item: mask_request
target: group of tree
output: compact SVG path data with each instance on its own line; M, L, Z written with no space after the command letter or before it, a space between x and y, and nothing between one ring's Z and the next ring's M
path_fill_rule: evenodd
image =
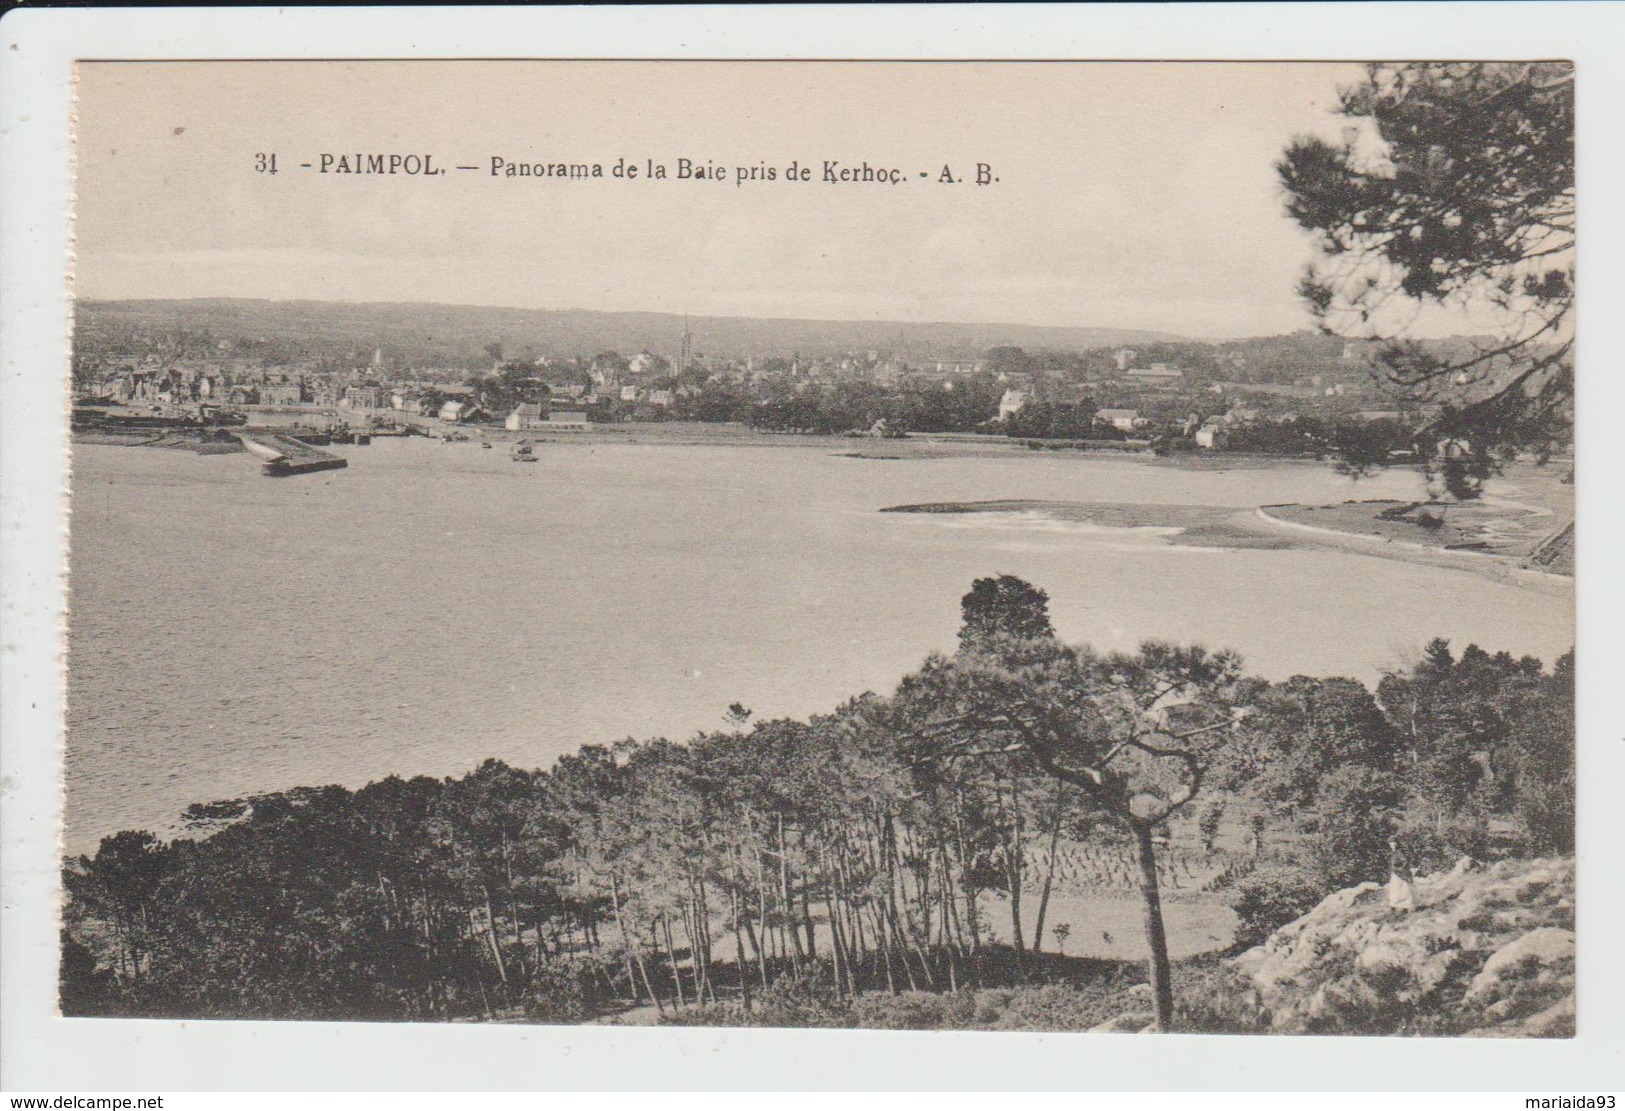
M1238 880L1234 901L1243 921L1238 944L1252 944L1275 927L1308 910L1329 891L1384 876L1391 840L1422 873L1447 868L1464 857L1482 861L1504 855L1567 855L1574 851L1575 743L1573 653L1564 654L1549 671L1534 659L1469 647L1456 658L1444 640L1433 640L1412 667L1384 675L1374 692L1353 680L1298 677L1259 688L1246 697L1252 713L1212 755L1213 806L1240 799L1254 828L1255 870Z
M1417 426L1416 422L1390 418L1360 419L1326 419L1312 416L1294 420L1257 420L1228 426L1224 450L1247 453L1317 457L1335 457L1346 471L1360 471L1389 463L1398 457L1414 458L1417 446Z
M522 362L507 362L499 364L491 374L473 376L467 381L473 392L473 401L482 409L500 419L523 403L544 404L550 400L551 390L542 376L542 372L534 364Z
M890 388L862 380L840 380L798 393L785 389L780 397L756 398L744 409L744 419L754 428L774 431L831 434L869 430L881 421L894 431L923 433L966 432L984 428L996 417L1003 388L984 373L956 380L950 390L937 383L910 383Z
M1174 876L1168 839L1198 840L1230 876L1246 929L1268 928L1341 884L1381 877L1388 838L1404 837L1418 859L1573 851L1572 658L1557 666L1432 643L1414 668L1388 676L1374 692L1354 680L1297 677L1277 684L1246 676L1233 655L1151 642L1134 653L1103 653L1056 638L1042 590L1005 575L973 584L956 652L931 656L888 697L860 695L826 716L753 722L744 706L731 707L725 728L689 739L585 747L542 772L490 761L461 779L389 778L360 789L308 788L191 808L192 835L168 841L124 831L66 865L62 1005L75 1014L446 1020L522 1013L537 1021L571 1021L638 1003L668 1014L720 1001L745 1009L786 985L812 985L841 999L869 992L942 991L1044 975L1046 931L1062 939L1052 908L1067 845L1105 862L1103 879L1142 901L1158 1020L1170 1025L1175 994L1159 894Z
M1000 422L1001 429L1009 437L1020 439L1123 439L1128 435L1108 421L1097 419L1098 408L1093 401L1057 402L1040 400L1027 403Z

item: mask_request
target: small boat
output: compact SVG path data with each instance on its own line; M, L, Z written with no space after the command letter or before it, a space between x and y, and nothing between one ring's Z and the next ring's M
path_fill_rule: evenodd
M493 444L487 441L482 441L481 446L484 449L489 450L493 448Z
M533 445L528 441L524 441L515 445L511 450L511 457L515 462L533 463L538 461Z
M303 441L291 436L266 434L263 439L238 432L236 437L248 452L261 460L262 474L272 477L284 477L324 470L347 468L347 460L313 448Z
M243 435L240 440L247 451L268 464L285 463L287 458L284 453Z
M347 468L348 462L343 458L331 456L323 456L318 458L294 460L285 457L262 463L262 474L271 477L285 477L325 470L342 469Z

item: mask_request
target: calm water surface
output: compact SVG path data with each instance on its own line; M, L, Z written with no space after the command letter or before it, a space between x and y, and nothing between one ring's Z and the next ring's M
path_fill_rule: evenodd
M1156 530L1107 529L1024 516L877 514L880 507L909 502L1019 498L1236 506L1412 494L1416 476L1397 472L1356 486L1319 465L1210 472L1064 455L896 460L845 459L826 446L542 445L543 463L519 467L504 452L413 439L350 450L350 470L271 481L244 457L81 445L74 454L66 848L77 853L119 828L169 829L186 804L315 783L358 785L389 773L461 774L488 756L536 767L579 745L719 728L726 705L738 699L764 717L825 711L864 689L886 690L933 648L952 648L960 598L975 576L1008 571L1045 587L1061 635L1115 649L1155 636L1235 648L1260 675L1347 674L1369 681L1437 635L1551 659L1573 644L1573 607L1564 599L1457 571L1326 550L1220 550L1170 546Z

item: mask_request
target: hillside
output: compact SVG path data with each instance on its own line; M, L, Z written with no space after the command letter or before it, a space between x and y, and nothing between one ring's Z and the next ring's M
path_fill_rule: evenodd
M1182 1028L1266 1033L1459 1035L1481 1037L1569 1037L1575 1030L1574 861L1570 858L1507 861L1485 867L1462 860L1453 871L1419 878L1414 885L1414 910L1392 910L1384 886L1369 882L1331 894L1308 914L1276 931L1262 944L1220 964L1214 978L1184 1000ZM1113 1019L1113 1029L1135 1028L1135 1015Z
M83 301L76 306L79 347L116 344L123 335L176 331L205 332L226 340L241 337L341 351L382 349L398 359L436 359L457 363L498 342L511 357L529 352L592 354L603 350L676 352L686 321L677 314L526 309L414 303L359 303L230 299ZM686 319L698 353L724 357L826 355L875 349L913 358L972 358L999 344L1039 349L1074 350L1181 339L1169 334L1116 328L1050 327L1017 324L817 320L695 316Z

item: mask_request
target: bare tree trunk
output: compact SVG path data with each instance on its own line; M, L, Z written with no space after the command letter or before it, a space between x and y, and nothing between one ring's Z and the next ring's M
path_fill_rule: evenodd
M513 928L518 966L518 978L522 983L530 980L530 973L526 966L526 956L523 938L523 928L512 867L508 838L503 834L502 843L502 857L504 869L504 892L507 901L510 920Z
M730 891L736 953L736 964L741 993L743 1011L748 1015L751 1011L750 979L747 968L743 936L745 919L742 914L741 902L736 875L736 881Z
M703 1005L710 977L708 935L708 916L704 903L703 888L697 885L691 876L688 883L690 897L685 903L683 909L683 928L689 945L694 978L696 1005ZM702 931L707 937L702 940Z
M883 909L877 908L877 914L883 914L883 928L882 934L889 988L895 992L890 960L890 950L895 944L911 991L918 990L913 971L908 962L909 941L903 928L898 908L899 864L897 839L894 819L887 815L881 849L884 856L887 877L885 905ZM907 892L905 887L901 894L906 904Z
M805 955L799 931L799 924L794 920L792 892L788 868L788 848L784 828L783 814L776 814L780 871L780 888L782 928L787 931L793 945L798 973L805 959Z
M946 846L939 848L939 859L941 871L940 882L940 894L943 904L941 913L944 938L955 955L963 956L965 949L965 933L958 910L958 901L955 895L955 884Z
M757 929L751 917L747 914L743 919L743 927L747 934L755 957L760 983L764 992L768 989L769 982L767 954L764 949L762 934Z
M646 965L640 951L635 956L636 966L646 990L656 1006L658 1015L664 1017L665 1009L661 999L653 987L648 974Z
M849 958L860 967L866 960L866 940L861 917L857 912L852 898L846 846L844 838L837 842L835 878L837 902L842 918Z
M816 943L815 928L812 913L810 894L810 884L804 883L801 889L800 927L805 931L808 957L815 962L819 959Z
M893 928L903 946L902 955L906 971L908 948L913 948L919 961L922 977L930 989L936 987L926 947L930 945L929 930L929 909L926 903L929 893L928 887L917 881L918 916L923 923L916 932L913 914L909 911L906 885L900 882L899 886L903 895L902 920L897 917L897 905L893 902ZM894 829L893 844L894 855L901 851L897 844ZM909 971L910 985L914 988L913 975ZM906 867L900 870L900 874L906 873Z
M899 953L911 990L919 990L912 969L908 962L909 951L912 947L920 964L922 976L929 987L934 987L928 954L909 933L905 925L894 912L891 917L891 924L893 936L899 948Z
M690 962L693 978L696 1005L702 1004L704 995L704 973L703 962L694 922L696 912L694 906L694 886L691 877L687 881L688 897L680 902L681 924L690 954Z
M769 956L764 946L772 941L767 921L769 891L766 870L763 866L760 846L753 842L752 855L756 873L757 915L755 925L751 927L751 942L756 951L761 985L765 993L769 987ZM749 828L754 833L754 821L749 821Z
M1148 968L1155 1007L1156 1029L1165 1032L1172 1030L1173 1006L1170 963L1159 894L1152 824L1131 819L1131 827L1135 836L1144 905L1145 929L1149 951Z
M810 884L804 882L801 889L801 928L805 930L808 956L814 961L818 960L815 930L812 914L810 891ZM802 851L803 858L807 860L807 866L810 876L812 865L808 851L805 830L798 832L798 844Z
M886 980L888 994L898 994L893 972L891 956L891 944L886 935L883 920L884 911L877 905L874 909L879 940L878 946L880 949Z
M842 942L840 926L836 916L833 898L830 893L827 872L824 873L824 898L831 936L830 942L833 975L837 998L841 998L845 993L844 981L850 978L850 971Z
M981 946L979 923L978 890L968 882L970 873L968 867L970 862L965 842L963 815L963 793L961 789L957 796L954 817L957 857L960 863L960 881L956 886L960 888L965 901L965 921L970 936L970 953L974 956L979 953Z
M1049 853L1033 937L1032 949L1036 953L1041 951L1043 940L1043 931L1055 873L1059 839L1063 823L1064 809L1061 796L1057 792L1055 817L1051 830Z
M499 977L505 988L508 984L508 978L496 929L497 921L492 904L489 890L482 884L480 888L483 894L486 913L486 931Z
M1009 782L1009 823L1000 822L1001 826L1007 826L1008 832L1005 836L1003 868L1005 884L1008 891L1012 942L1017 953L1018 969L1025 952L1026 946L1021 914L1024 877L1023 817L1020 804L1019 783L1013 777ZM1005 808L1005 785L1003 777L995 779L995 798L1002 818Z
M710 900L705 893L705 875L695 875L694 879L689 880L689 886L694 894L694 930L699 938L699 959L705 969L705 979L710 982Z
M662 913L660 921L664 936L665 946L676 993L678 1007L686 1007L687 1004L675 951L670 923L669 914Z
M633 958L632 938L627 928L622 914L618 892L618 881L614 873L611 873L612 906L617 928L622 935L628 981L635 1005L639 997ZM658 1000L651 991L651 999L658 1005ZM538 937L541 932L538 925Z
M1024 954L1026 947L1021 913L1024 872L1023 847L1021 841L1021 827L1019 817L1013 830L1006 863L1007 883L1009 889L1012 938L1018 955Z

